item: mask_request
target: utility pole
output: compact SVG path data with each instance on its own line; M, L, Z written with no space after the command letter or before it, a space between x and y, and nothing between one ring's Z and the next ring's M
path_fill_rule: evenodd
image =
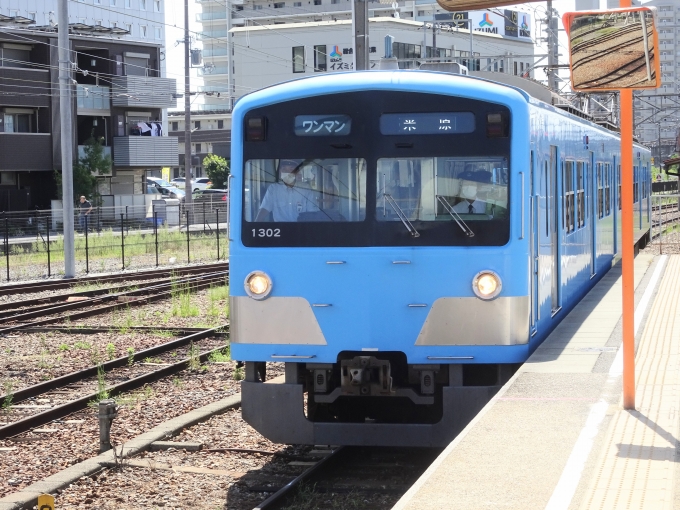
M188 0L184 0L184 13L185 17L184 21L185 63L185 90L184 94L185 112L185 205L188 215L191 211L192 199L191 164L192 161L191 150L191 139L190 108L191 104L190 97L190 48L189 25L189 7Z
M558 50L557 36L558 32L558 21L556 17L554 17L554 11L552 5L552 0L547 0L547 38L546 38L548 49L548 68L547 72L548 76L548 88L554 92L558 92L559 88L557 80Z
M73 171L72 115L70 70L71 72L69 37L68 10L68 0L59 0L58 7L58 47L59 69L61 149L62 169L62 187L64 252L65 278L75 278L74 219Z
M432 34L432 57L436 57L436 18L436 11L437 10L433 9L433 13Z
M358 71L361 70L367 70L369 66L368 27L368 4L367 0L353 0L352 5L352 20L354 35L354 69Z
M230 40L231 36L230 32L232 27L232 13L231 0L226 0L227 11L226 15L227 25L227 31L228 69L227 77L228 93L228 103L229 111L231 112L233 107L232 98L232 59L233 57L231 41Z

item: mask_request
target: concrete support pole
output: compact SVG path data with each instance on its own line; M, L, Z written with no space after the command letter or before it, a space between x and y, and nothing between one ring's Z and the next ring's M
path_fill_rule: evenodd
M367 70L369 66L368 26L368 2L365 0L353 0L352 7L352 20L354 35L354 58L355 64L354 69L358 71L361 70Z
M226 0L227 11L226 15L227 25L227 30L228 70L227 76L228 94L228 102L229 112L233 109L232 81L233 61L233 53L231 41L231 36L230 32L232 28L232 7L231 0Z
M60 123L61 139L63 223L64 247L65 278L75 278L74 216L73 176L72 105L72 93L69 38L68 7L68 0L59 0L58 7L58 45L59 65Z
M184 41L185 45L184 49L185 63L185 89L184 93L185 115L185 204L186 210L191 212L192 200L191 163L192 162L191 151L191 136L190 113L191 102L190 97L190 47L189 24L189 7L188 0L184 0Z

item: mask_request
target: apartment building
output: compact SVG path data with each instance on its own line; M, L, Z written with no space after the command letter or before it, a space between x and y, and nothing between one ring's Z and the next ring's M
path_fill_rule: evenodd
M159 38L144 36L144 19L126 25L124 19L136 16L143 4L142 0L135 2L135 9L128 13L124 9L132 0L100 0L125 11L114 17L108 6L99 14L92 4L70 2L70 47L72 51L71 92L73 159L83 154L86 141L93 135L104 140L105 151L112 156L112 172L99 180L101 195L140 194L145 192L144 179L146 174L167 166L178 165L177 139L167 135L167 108L175 105L176 81L164 77L162 25ZM8 211L50 207L50 200L57 198L53 171L61 169L61 147L57 36L54 20L56 8L56 0L28 1L0 0L0 210ZM151 3L146 7L159 10L157 18L162 21L163 2L156 7ZM110 15L107 21L95 19Z

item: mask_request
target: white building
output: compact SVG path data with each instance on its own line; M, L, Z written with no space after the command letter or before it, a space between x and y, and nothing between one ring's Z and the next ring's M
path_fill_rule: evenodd
M229 81L233 97L237 98L251 91L280 82L303 76L307 73L340 71L352 69L353 43L351 24L351 4L349 0L316 0L273 2L254 0L242 3L232 2L231 20L227 20L225 4L214 0L200 1L203 11L196 18L202 23L204 68L199 70L205 82L198 91L206 93L205 102L208 109L229 109ZM454 21L454 14L443 11L435 3L422 5L411 2L399 2L397 9L377 2L369 2L369 44L372 65L385 55L384 39L387 34L394 37L394 55L399 59L401 68L415 68L423 59L458 60L473 70L483 70L533 76L529 69L534 61L533 26L530 14L509 10L456 13L456 19L471 20L473 53L475 58L469 61L470 45L470 32L467 21ZM231 31L232 57L230 74L227 44L227 28L229 24L233 27Z

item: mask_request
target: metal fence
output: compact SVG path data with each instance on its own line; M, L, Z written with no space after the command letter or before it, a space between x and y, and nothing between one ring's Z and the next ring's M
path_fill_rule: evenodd
M680 194L662 194L658 195L652 195L652 214L651 237L651 247L655 253L680 253Z
M77 275L139 269L170 265L225 260L228 256L228 206L226 201L217 200L194 203L191 208L176 204L170 205L161 200L147 206L94 207L89 215L75 213L75 254ZM30 211L0 213L0 231L2 235L2 260L0 264L0 279L11 281L64 276L63 210L36 210Z

